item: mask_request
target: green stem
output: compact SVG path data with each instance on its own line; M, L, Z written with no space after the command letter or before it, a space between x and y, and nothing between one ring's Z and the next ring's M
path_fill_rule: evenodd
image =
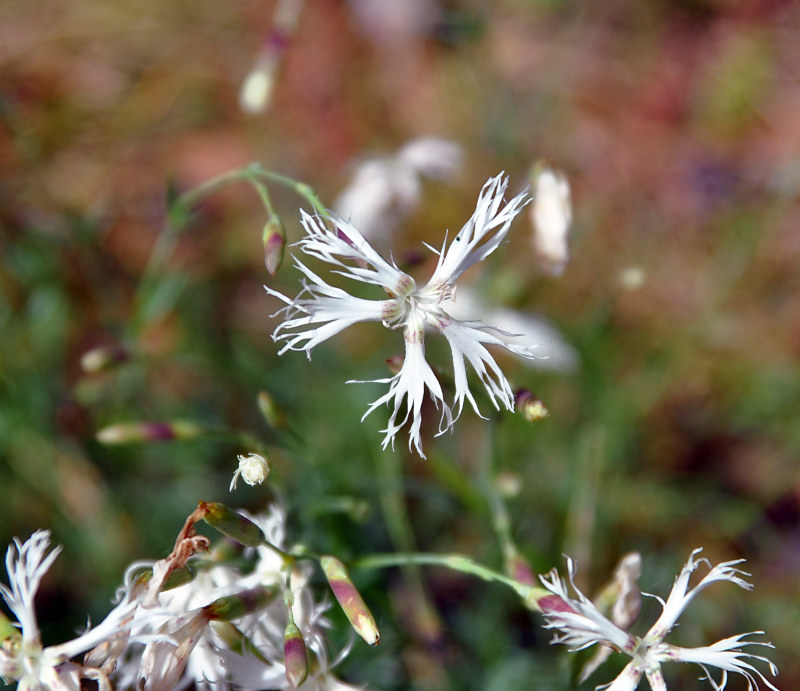
M246 170L253 176L260 177L274 183L279 184L292 190L297 194L305 199L314 209L319 214L323 216L328 216L328 210L310 186L284 175L265 169L258 163L253 163Z
M407 565L429 565L440 566L478 577L485 581L501 583L511 588L523 599L539 608L536 604L539 599L551 595L549 591L541 587L526 585L482 565L463 555L452 554L393 553L395 554L380 554L364 557L353 563L352 568L374 569Z
M493 528L500 544L504 556L507 561L517 554L518 550L511 534L511 524L509 514L505 503L498 489L494 464L494 451L496 447L495 430L498 423L494 418L486 428L484 447L481 454L479 486L483 487L489 508Z

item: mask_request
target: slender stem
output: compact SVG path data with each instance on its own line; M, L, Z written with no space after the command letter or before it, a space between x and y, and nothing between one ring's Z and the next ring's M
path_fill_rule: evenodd
M483 487L491 515L492 525L501 547L504 558L508 561L518 554L518 550L511 534L511 524L508 510L497 486L496 473L494 466L494 454L496 446L496 427L499 423L494 418L485 428L485 441L480 458L480 479L479 486Z
M232 184L249 179L249 168L244 168L226 172L208 180L183 193L177 198L176 202L189 209L203 199Z
M356 568L373 569L407 565L431 565L440 566L478 577L485 581L501 583L511 588L524 600L535 605L538 599L550 595L549 591L540 587L526 585L482 565L463 555L452 554L393 553L395 554L378 554L364 557L356 561L351 567Z
M254 163L249 166L247 170L253 175L284 186L294 191L294 192L308 201L317 213L323 216L328 216L328 210L310 186L284 175L265 169L258 163Z

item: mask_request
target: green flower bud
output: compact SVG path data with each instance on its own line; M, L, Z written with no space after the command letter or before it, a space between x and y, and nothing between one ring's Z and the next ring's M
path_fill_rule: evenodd
M260 586L232 595L219 598L203 608L209 620L216 621L229 621L256 611L269 605L278 595L279 589L277 585Z
M264 544L264 537L260 528L246 517L221 503L215 502L204 502L200 501L198 506L204 510L203 520L209 525L228 537L243 545L252 547Z
M326 556L321 559L320 563L327 579L335 596L355 631L370 645L377 645L380 640L380 634L373 617L351 580L345 566L337 558L330 556Z

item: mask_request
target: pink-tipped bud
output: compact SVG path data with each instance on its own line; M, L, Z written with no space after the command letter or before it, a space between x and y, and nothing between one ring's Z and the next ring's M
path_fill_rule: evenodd
M272 215L264 226L262 238L264 249L264 257L265 265L270 275L274 275L282 263L286 244L286 234L280 219L277 215Z
M287 426L287 419L285 411L277 405L272 396L263 390L258 392L257 403L260 412L267 424L274 428L282 429Z
M113 424L98 431L96 437L99 442L110 445L121 444L195 439L203 435L206 431L200 426L195 423L187 421L155 421L151 422L137 422Z
M252 547L264 544L264 537L260 528L246 517L221 503L217 502L205 502L201 501L198 506L204 511L203 520L209 525L228 537L243 545Z
M298 688L306 679L308 675L308 660L306 644L300 631L296 625L290 622L285 629L284 640L284 663L286 679L293 688Z
M85 373L95 373L106 370L123 363L129 359L130 355L129 351L119 344L112 346L103 346L91 349L82 355L81 360L81 366Z
M326 556L321 559L320 563L327 579L336 598L355 631L370 645L377 645L380 640L380 634L373 617L350 578L345 566L337 558L330 556Z
M541 400L537 396L527 389L521 389L515 395L515 405L526 420L530 422L535 422L544 419L549 415L549 411Z

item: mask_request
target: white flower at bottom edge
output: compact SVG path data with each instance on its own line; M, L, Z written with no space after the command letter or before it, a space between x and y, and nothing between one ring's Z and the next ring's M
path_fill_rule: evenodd
M439 434L449 430L462 411L466 400L480 416L477 404L469 388L466 371L467 360L477 374L495 408L514 409L514 398L510 385L486 346L495 345L528 358L535 358L529 346L511 344L508 334L478 321L460 321L449 315L442 304L453 298L457 279L468 269L491 254L506 237L512 221L528 201L525 191L502 206L508 180L499 175L483 185L474 214L449 244L445 240L434 272L427 284L420 289L413 278L382 258L353 225L334 215L329 217L335 228L330 231L320 218L303 213L301 220L308 234L297 244L305 254L334 266L334 271L352 280L379 286L389 295L388 299L372 300L355 297L342 289L332 286L297 259L295 264L305 277L303 289L296 298L291 299L267 287L267 292L288 303L282 310L286 319L274 330L273 340L285 342L279 353L289 350L305 351L309 357L314 347L355 323L369 321L381 322L387 328L404 330L405 358L401 370L393 377L372 381L389 384L389 391L370 405L364 417L385 403L392 409L383 441L384 448L393 443L396 435L411 419L409 442L424 459L420 434L422 405L426 390L441 411ZM425 357L425 329L437 331L447 339L452 354L455 394L452 408L445 402L441 385Z
M19 691L80 691L82 678L97 680L100 689L110 688L101 671L70 661L76 656L129 631L136 603L124 602L114 608L102 622L71 641L59 645L43 647L35 612L34 599L42 579L60 552L59 546L49 552L50 531L39 530L23 543L16 538L8 548L5 562L10 585L0 584L0 592L8 607L17 619L21 634L20 638L8 637L0 645L0 676L6 681L17 681Z
M608 691L632 691L637 688L642 677L646 677L653 691L666 691L667 687L661 669L661 664L665 662L696 663L704 669L706 679L716 691L722 691L726 686L729 672L742 675L747 681L749 690L759 689L759 681L774 691L780 690L747 660L766 662L773 677L777 674L777 668L768 658L741 650L744 646L753 645L772 647L771 643L745 640L747 636L764 633L759 631L733 636L704 647L684 648L665 643L664 639L675 625L677 620L697 594L713 583L726 580L748 590L753 587L741 577L749 575L734 567L744 560L725 562L711 568L708 574L694 587L689 590L688 583L691 575L702 561L708 564L707 560L694 558L702 550L696 549L692 554L678 576L666 602L657 597L663 608L662 614L644 637L640 638L619 628L600 613L593 603L574 585L574 562L568 558L569 581L576 598L571 597L567 584L554 570L546 577L540 577L543 584L555 597L547 596L539 601L548 627L559 631L552 643L564 643L572 650L580 650L596 644L605 645L631 657L631 661L611 684L604 687ZM707 667L716 667L723 672L719 683L712 678Z

